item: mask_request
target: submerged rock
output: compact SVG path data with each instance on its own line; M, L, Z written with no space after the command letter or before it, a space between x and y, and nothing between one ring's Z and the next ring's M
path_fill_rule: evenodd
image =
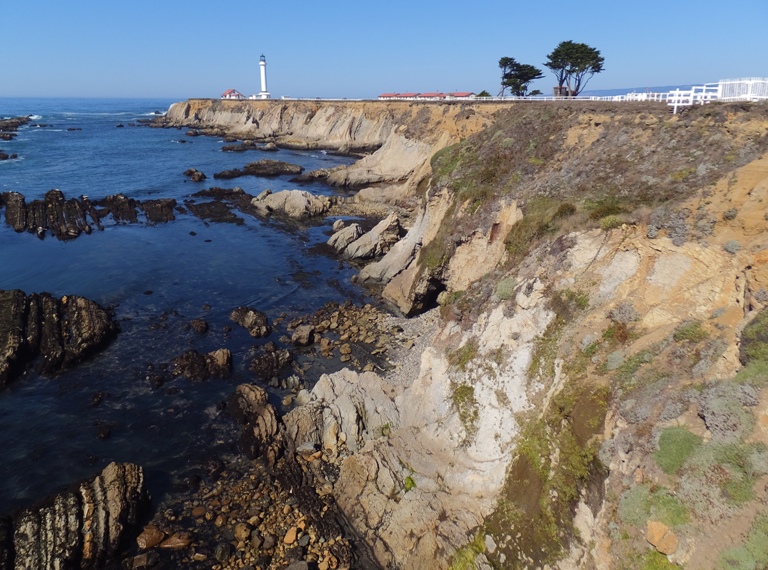
M269 159L265 159L247 164L243 169L235 169L227 170L214 174L214 179L230 179L247 175L266 177L271 177L290 174L299 174L304 171L303 167L290 163Z
M0 387L4 386L40 356L39 369L42 374L53 374L71 367L103 348L117 335L118 327L108 312L93 301L77 296L67 296L57 299L46 293L27 295L20 290L0 291Z
M142 468L133 464L112 462L95 478L69 490L51 497L40 506L23 510L11 519L0 523L0 568L52 568L105 568L126 545L138 529L138 524L149 504Z

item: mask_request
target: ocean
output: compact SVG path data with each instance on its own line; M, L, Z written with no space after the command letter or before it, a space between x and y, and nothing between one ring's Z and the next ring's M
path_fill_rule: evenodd
M117 340L93 359L55 377L41 377L32 370L0 392L0 515L32 503L79 480L93 476L111 461L132 461L147 469L150 490L156 499L195 472L206 459L235 453L235 426L219 405L240 383L255 381L247 369L249 351L259 343L227 318L234 306L249 305L264 311L271 319L313 312L329 302L366 301L365 292L349 281L356 269L319 252L315 246L327 240L334 218L299 228L241 214L243 225L205 222L189 214L177 215L176 220L160 225L105 223L105 229L64 243L49 236L42 240L29 233L15 233L5 222L4 211L0 209L0 288L65 295L81 295L113 309L121 330ZM0 149L19 158L0 162L0 192L18 191L30 201L57 187L68 198L84 195L93 200L120 193L135 199L174 198L181 205L199 190L214 186L239 187L254 195L268 188L275 191L298 187L286 177L270 178L245 177L224 181L213 180L213 173L267 157L302 165L307 171L351 163L353 159L312 151L222 153L223 140L215 137L187 137L184 130L150 128L137 122L165 112L173 100L127 99L30 99L0 98L0 117L33 115L32 123L21 128L13 141L0 141ZM147 379L149 371L190 349L206 352L224 347L232 350L235 370L230 379L193 383L179 376L156 388ZM205 318L211 330L203 336L186 326L194 318ZM340 191L315 182L300 187L313 193L330 195ZM209 176L205 182L193 183L181 173L193 167ZM284 394L273 389L270 395L277 404Z

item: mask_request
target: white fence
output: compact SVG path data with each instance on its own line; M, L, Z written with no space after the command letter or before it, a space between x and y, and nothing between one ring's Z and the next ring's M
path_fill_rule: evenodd
M545 96L523 97L514 96L494 97L481 97L457 98L449 96L435 98L415 96L411 97L389 97L385 100L430 101L458 101L462 100L483 101L561 101L565 100L584 101L615 101L640 102L647 101L664 102L672 108L673 113L677 113L678 108L695 105L701 105L715 101L751 101L768 100L768 78L744 78L721 80L717 83L711 83L698 86L694 86L689 89L677 89L667 92L646 92L640 93L634 92L620 95L608 96L585 96L567 97Z

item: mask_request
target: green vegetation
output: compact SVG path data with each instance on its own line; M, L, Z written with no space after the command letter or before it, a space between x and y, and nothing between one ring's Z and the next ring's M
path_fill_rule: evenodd
M476 357L478 352L478 343L474 340L469 340L462 346L455 351L449 353L448 358L450 364L455 367L461 370L465 370L468 363Z
M605 217L600 220L600 225L603 230L608 231L620 227L624 223L623 219L615 215L610 215Z
M504 96L506 89L509 88L513 96L527 96L529 84L533 81L544 77L541 70L532 65L519 63L514 58L508 57L502 57L499 61L499 67L502 71L500 96Z
M536 197L526 203L523 208L524 217L513 225L505 239L506 248L514 265L523 259L538 240L549 234L553 234L559 229L556 222L569 216L575 212L575 207L569 203L570 208L545 197Z
M579 95L593 75L603 71L604 58L600 55L600 51L585 44L571 41L563 41L547 56L547 60L544 65L552 71L556 78L561 95L575 96Z
M702 444L702 439L684 428L675 426L664 429L660 436L658 444L659 448L655 455L656 462L663 471L668 474L672 474L677 473L684 463L695 451Z
M768 362L768 309L762 309L755 318L746 325L742 332L740 347L740 358L743 364L748 364L754 362Z
M680 567L670 562L666 556L656 551L651 551L642 556L640 560L640 564L636 567L640 570L679 570Z
M579 499L581 490L593 477L601 479L603 469L597 457L599 445L594 436L601 431L608 405L609 391L600 387L584 385L567 385L552 401L543 418L532 421L525 426L518 449L518 455L511 466L502 499L487 523L487 530L498 536L513 535L512 544L500 549L509 560L519 560L523 556L532 560L537 566L556 560L576 533L572 526L574 508Z
M406 493L416 488L416 484L415 481L412 476L408 475L404 480L404 490Z
M625 200L616 196L609 195L609 196L593 200L586 200L585 203L586 208L589 212L589 218L593 220L600 220L607 217L627 213L630 209Z
M516 291L517 281L514 277L510 277L501 280L497 283L494 292L495 294L500 300L505 301L514 297Z
M476 534L473 540L463 547L457 550L454 555L450 566L450 570L476 570L476 566L475 561L477 556L485 552L485 540L484 535L481 528Z
M748 535L744 543L730 548L723 552L720 558L720 567L724 570L755 570L768 567L768 513L763 513L756 516Z
M451 399L453 407L465 429L467 440L477 431L476 423L479 416L478 403L475 397L474 387L467 384L458 384L453 386Z
M693 167L687 167L681 169L674 172L670 175L671 180L675 182L681 182L686 180L692 176L696 173L696 169Z
M690 514L681 500L670 492L668 488L658 487L652 491L648 485L638 485L625 491L620 500L618 513L622 522L644 530L647 520L657 520L671 527L687 524L690 520Z
M678 342L686 342L697 343L707 339L709 335L703 327L701 321L691 321L683 323L676 328L673 334L673 339Z

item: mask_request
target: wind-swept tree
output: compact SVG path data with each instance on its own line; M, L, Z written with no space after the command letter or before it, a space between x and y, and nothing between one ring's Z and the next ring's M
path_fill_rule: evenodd
M500 96L504 95L508 87L513 96L526 96L529 84L533 81L543 77L542 71L531 65L518 63L514 58L508 57L502 57L499 61L499 67L502 71Z
M584 88L593 75L603 71L604 58L600 55L600 51L583 43L577 43L569 40L562 42L547 56L548 60L543 64L552 71L557 79L559 92L565 85L569 96L577 96Z

